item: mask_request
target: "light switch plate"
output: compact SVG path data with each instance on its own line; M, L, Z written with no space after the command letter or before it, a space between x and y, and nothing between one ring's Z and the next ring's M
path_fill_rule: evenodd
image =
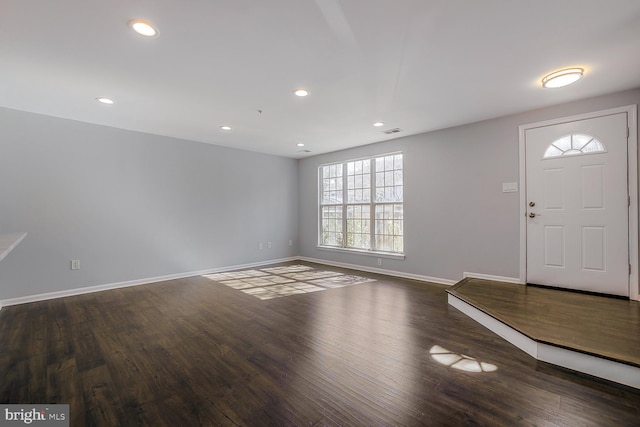
M517 192L518 190L518 183L516 182L511 182L507 183L503 183L502 186L502 190L504 193L509 192Z

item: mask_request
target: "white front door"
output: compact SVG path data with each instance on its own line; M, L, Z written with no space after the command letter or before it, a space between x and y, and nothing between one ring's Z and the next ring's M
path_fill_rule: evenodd
M525 151L527 220L526 231L526 279L528 283L617 295L629 296L629 250L627 168L627 112L587 119L525 129Z

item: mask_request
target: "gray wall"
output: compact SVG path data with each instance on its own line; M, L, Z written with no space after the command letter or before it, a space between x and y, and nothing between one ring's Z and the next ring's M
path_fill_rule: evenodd
M17 297L251 263L293 256L297 253L297 169L295 160L77 122L7 109L0 109L0 234L24 231L29 233L25 240L0 263L0 300ZM70 271L70 259L81 260L81 270ZM263 250L258 250L259 241L265 242ZM266 241L274 242L270 250Z
M640 89L534 111L304 159L298 161L204 144L117 129L0 108L0 234L27 230L29 235L0 265L0 300L18 297L252 263L300 255L306 257L376 268L376 258L317 250L317 166L324 163L402 150L405 154L406 260L383 259L384 269L457 281L465 271L511 277L519 275L519 193L502 193L502 182L518 181L518 126L538 121L640 103ZM70 271L70 259L80 259L82 270ZM265 243L263 250L257 250L260 241ZM273 241L273 248L267 248L266 241Z
M300 256L373 268L378 268L375 257L339 253L317 249L317 204L318 198L317 167L321 164L401 150L405 153L405 260L384 259L382 268L405 273L458 281L464 272L480 273L517 278L519 274L519 193L502 193L502 183L518 181L519 126L534 122L640 103L640 89L638 89L510 116L422 134L304 159L298 162L299 190Z

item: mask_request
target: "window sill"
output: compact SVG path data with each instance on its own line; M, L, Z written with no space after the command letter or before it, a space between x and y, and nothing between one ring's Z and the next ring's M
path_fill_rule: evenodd
M380 258L394 259L403 260L405 259L405 254L392 253L353 249L341 248L326 246L322 246L318 245L317 249L325 251L351 254L358 255L362 255Z

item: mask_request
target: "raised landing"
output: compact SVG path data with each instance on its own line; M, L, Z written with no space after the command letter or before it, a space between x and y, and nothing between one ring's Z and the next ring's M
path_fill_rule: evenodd
M450 304L537 359L640 389L640 302L604 297L559 290L513 284L473 278L465 278L447 291Z

